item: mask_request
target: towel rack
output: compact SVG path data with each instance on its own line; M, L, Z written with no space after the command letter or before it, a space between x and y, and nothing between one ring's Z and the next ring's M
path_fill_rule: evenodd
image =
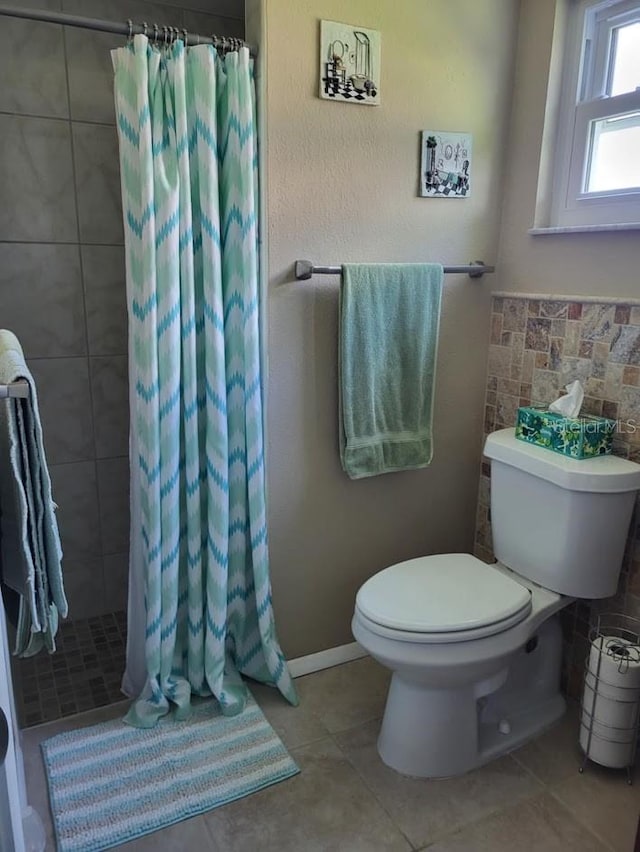
M297 280L306 280L311 278L315 274L338 275L342 273L342 266L315 266L310 261L304 260L297 260L295 263L295 276ZM466 265L444 266L443 269L444 273L467 274L472 278L480 278L486 273L493 273L496 267L485 265L483 261L475 260Z
M0 384L0 399L13 398L29 398L30 389L28 383L24 380L20 380L4 385Z

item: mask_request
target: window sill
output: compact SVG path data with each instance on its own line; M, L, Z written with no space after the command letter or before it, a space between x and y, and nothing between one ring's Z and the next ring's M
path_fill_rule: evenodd
M588 225L579 225L548 227L533 227L526 232L530 235L537 236L560 234L600 232L632 231L635 230L640 230L640 222L632 222L628 223Z

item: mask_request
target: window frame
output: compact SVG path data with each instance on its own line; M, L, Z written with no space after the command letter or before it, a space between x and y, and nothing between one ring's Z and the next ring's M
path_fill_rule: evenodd
M574 0L570 13L567 43L565 49L558 136L556 150L551 210L552 225L562 227L630 224L637 226L640 222L640 187L586 193L583 189L592 141L592 121L640 112L640 89L614 96L609 95L612 79L613 35L620 26L640 21L640 0Z

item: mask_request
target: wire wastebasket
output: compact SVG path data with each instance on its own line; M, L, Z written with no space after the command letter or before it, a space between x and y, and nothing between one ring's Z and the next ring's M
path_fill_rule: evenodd
M581 773L589 760L607 767L627 769L628 784L632 784L632 770L635 762L640 716L640 620L630 616L606 612L598 617L596 625L590 632L589 654L586 661L584 685L581 709L580 743L584 756Z

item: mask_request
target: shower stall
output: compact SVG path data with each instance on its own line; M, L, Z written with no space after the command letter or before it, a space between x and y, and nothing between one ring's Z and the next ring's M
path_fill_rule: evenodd
M120 687L125 661L129 551L128 366L124 243L117 136L110 50L126 43L128 15L137 21L156 21L158 7L139 0L110 9L106 4L82 3L83 15L111 19L121 32L104 32L52 22L60 14L41 9L39 21L28 19L30 3L13 3L16 16L1 17L0 36L0 132L3 142L0 166L4 202L0 211L0 314L2 327L10 328L19 337L38 386L41 413L64 554L63 568L71 618L60 625L57 654L12 661L17 715L23 728L124 699ZM162 39L164 22L186 32L240 38L244 36L244 4L225 2L222 16L216 13L216 2L197 1L163 8L157 36ZM78 6L63 0L63 15L76 11Z

